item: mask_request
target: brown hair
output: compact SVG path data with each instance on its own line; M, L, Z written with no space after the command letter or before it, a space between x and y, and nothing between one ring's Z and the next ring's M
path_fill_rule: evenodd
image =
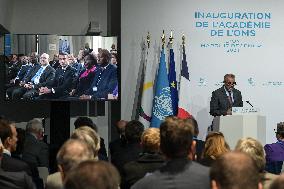
M160 143L160 130L157 128L147 128L143 133L141 137L141 141L144 152L157 152L159 151Z

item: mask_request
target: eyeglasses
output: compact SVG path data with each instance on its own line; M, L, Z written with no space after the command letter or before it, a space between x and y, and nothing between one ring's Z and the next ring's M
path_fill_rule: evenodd
M226 82L226 84L233 85L237 85L236 82Z

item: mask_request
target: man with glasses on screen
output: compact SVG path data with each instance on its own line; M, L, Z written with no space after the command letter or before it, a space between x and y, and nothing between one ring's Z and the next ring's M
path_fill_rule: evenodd
M210 113L212 116L231 115L232 113L232 107L242 107L243 105L242 96L240 91L234 88L236 84L235 79L235 75L233 74L226 74L224 77L224 82L223 80L224 85L220 88L212 92L212 95L210 103Z

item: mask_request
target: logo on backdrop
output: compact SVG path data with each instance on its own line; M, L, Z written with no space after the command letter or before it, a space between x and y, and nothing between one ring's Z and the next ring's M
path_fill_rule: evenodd
M157 103L153 106L156 106L152 109L154 110L153 114L158 118L161 120L163 120L165 118L164 115L171 115L172 113L172 107L170 91L170 87L165 87L167 88L163 88L161 94L160 92L159 96L155 96L155 100L153 100Z
M283 86L284 84L284 82L280 81L269 81L265 82L261 85L266 86L270 86L274 87Z
M200 78L198 84L198 86L207 86L207 82L206 82L205 78Z
M251 86L255 86L256 84L253 78L251 76L248 80L249 85Z

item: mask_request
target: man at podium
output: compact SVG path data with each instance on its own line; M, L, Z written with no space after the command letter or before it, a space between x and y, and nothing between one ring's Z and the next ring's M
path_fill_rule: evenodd
M242 96L240 91L234 88L236 84L235 79L235 75L233 74L226 74L224 77L224 82L223 80L224 85L220 88L212 92L212 95L210 103L210 114L213 116L219 116L224 115L222 116L228 115L232 115L232 107L242 107L243 105Z

